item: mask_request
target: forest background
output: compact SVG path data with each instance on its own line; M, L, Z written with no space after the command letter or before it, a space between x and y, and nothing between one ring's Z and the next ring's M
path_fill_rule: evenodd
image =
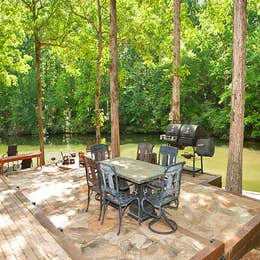
M45 134L55 134L67 132L86 134L95 131L95 108L96 78L98 50L97 35L98 21L96 1L70 0L42 1L43 8L39 13L38 22L41 40L48 39L49 44L41 48L42 59L41 76L43 91L43 117ZM170 102L171 98L173 29L172 24L172 0L144 1L133 0L125 1L117 1L119 86L120 118L120 131L124 133L158 133L164 132L169 121ZM232 68L232 18L233 8L231 0L209 1L183 0L181 6L181 67L178 73L181 78L181 122L189 124L198 124L209 130L213 135L221 139L228 139L230 119ZM0 135L25 134L37 134L37 93L35 73L33 26L31 14L22 1L3 0L0 4L1 17L0 26ZM248 0L247 9L247 38L245 130L245 139L260 140L259 42L259 0ZM109 133L110 127L109 52L109 1L101 1L102 21L102 41L103 45L101 79L102 83L100 104L101 112L100 121L103 133Z

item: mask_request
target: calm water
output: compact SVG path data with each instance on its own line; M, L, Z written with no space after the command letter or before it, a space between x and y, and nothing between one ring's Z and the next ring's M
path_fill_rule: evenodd
M85 151L86 147L86 143L95 143L95 136L88 135L84 136L74 135L68 135L66 136L61 136L49 137L45 139L45 159L46 163L51 162L51 158L61 159L61 152L74 152ZM260 176L259 172L260 168L260 143L245 143L243 154L243 189L248 190L256 191L260 192ZM155 144L154 152L158 152L159 147L162 143L159 139L159 135L131 135L127 136L121 136L121 156L136 158L136 152L137 144L141 142L149 142ZM225 144L217 143L214 156L211 158L204 158L204 171L215 174L219 174L223 176L223 183L225 183L225 179L227 164L228 146ZM18 146L18 152L20 153L39 150L39 146L37 136L28 136L24 137L11 137L7 139L0 138L0 154L6 153L8 144L16 143ZM178 160L182 160L181 154L187 151L191 150L191 148L187 148L184 150L180 150ZM102 140L105 143L110 143L109 137ZM191 165L191 160L187 160L187 165ZM200 166L199 157L196 166Z

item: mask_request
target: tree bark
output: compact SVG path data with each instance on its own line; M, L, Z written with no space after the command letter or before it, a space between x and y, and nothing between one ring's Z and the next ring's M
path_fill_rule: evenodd
M117 28L116 5L116 0L110 0L110 53L111 57L110 72L110 87L111 109L111 146L112 158L120 156L120 141L119 120L119 106L118 83L118 79L117 56Z
M42 154L42 160L43 164L45 164L44 147L44 135L43 126L42 99L42 93L41 74L41 46L39 38L39 36L37 28L34 29L35 49L36 69L36 78L37 92L38 112L38 121L40 149L40 150Z
M241 195L242 193L242 170L244 127L245 92L245 83L246 61L246 0L234 0L233 29L233 55L232 78L232 95L231 100L232 104L231 111L230 134L229 139L229 147L227 171L226 184L226 190L233 193Z
M172 95L171 110L169 115L169 119L170 119L172 123L179 123L180 121L180 78L178 74L179 69L180 65L180 28L181 24L180 17L180 0L173 0L173 16L174 14L173 21L174 30L173 34L174 40L173 39L174 44L173 49L173 70L172 91Z
M100 116L100 101L101 81L101 69L102 49L102 28L101 9L100 0L97 0L97 4L98 24L98 29L97 33L98 37L98 49L97 68L97 75L96 82L97 82L95 98L95 108L96 136L96 140L97 144L100 144L101 140L101 135Z

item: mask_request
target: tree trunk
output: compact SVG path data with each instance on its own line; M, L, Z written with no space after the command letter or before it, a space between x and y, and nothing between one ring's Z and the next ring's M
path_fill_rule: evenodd
M41 70L41 45L39 39L38 31L35 27L34 31L35 45L36 70L36 81L37 89L38 109L38 122L39 134L40 150L42 153L42 158L43 164L45 164L44 147L44 135L43 130L42 103L42 93L41 74L40 76Z
M97 76L96 80L97 82L95 100L95 108L96 136L96 140L97 144L100 144L101 140L101 136L100 117L100 100L101 80L101 68L102 48L102 28L101 9L100 0L97 0L97 4L98 24L98 33L97 31L98 37L98 49L97 68Z
M172 101L171 110L169 115L169 119L170 119L172 123L179 123L180 121L180 79L178 73L180 65L180 25L181 21L180 20L180 0L173 0L173 11L174 17L173 21L174 31L173 36L174 36L173 57L173 70L172 91Z
M242 163L244 131L244 120L245 98L245 75L246 65L245 67L246 59L246 0L234 0L233 29L233 51L232 84L232 95L231 99L232 103L231 112L231 119L230 130L228 159L226 183L226 190L236 194L242 195Z
M111 146L112 158L120 156L120 144L119 119L119 115L118 80L117 57L117 28L116 5L116 0L110 0L110 53L111 57L110 72L110 87L111 109Z

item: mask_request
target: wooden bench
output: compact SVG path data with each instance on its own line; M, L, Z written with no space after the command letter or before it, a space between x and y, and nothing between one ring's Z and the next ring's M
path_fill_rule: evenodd
M11 156L0 158L0 175L3 175L4 171L4 164L7 163L17 161L28 159L37 158L37 166L39 166L39 162L40 162L40 166L42 169L42 153L40 152L31 152L33 153L21 154L15 156Z

